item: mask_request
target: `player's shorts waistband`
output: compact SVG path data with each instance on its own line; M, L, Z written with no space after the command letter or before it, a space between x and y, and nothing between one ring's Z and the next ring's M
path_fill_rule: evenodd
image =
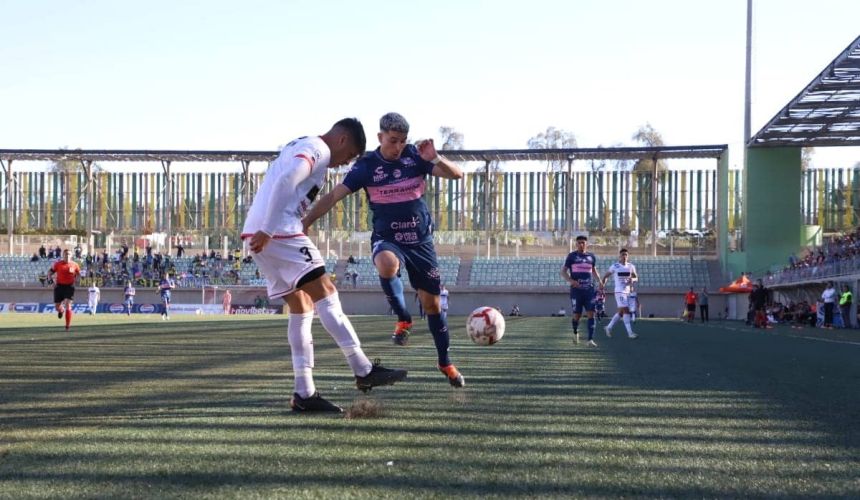
M295 233L297 234L283 235L273 235L271 239L287 239L305 236L305 233ZM244 239L252 237L254 233L244 233L240 235L240 239L244 240Z

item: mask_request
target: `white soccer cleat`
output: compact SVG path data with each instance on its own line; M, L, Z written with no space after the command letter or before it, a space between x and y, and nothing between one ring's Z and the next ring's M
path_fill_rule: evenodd
M634 333L629 333L628 336L628 338L633 339L637 339L639 337L638 334Z
M587 344L590 347L597 347L597 343L593 340L589 340Z
M610 338L612 337L611 330L609 326L605 327L604 329L607 337Z

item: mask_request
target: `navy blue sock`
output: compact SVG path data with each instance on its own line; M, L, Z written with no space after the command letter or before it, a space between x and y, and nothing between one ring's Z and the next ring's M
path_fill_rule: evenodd
M594 335L595 325L595 319L593 318L589 318L587 322L588 328L588 340L592 340Z
M572 326L574 334L578 334L578 329L579 319L574 316L572 319Z
M433 337L437 352L439 366L446 366L451 364L448 354L449 346L449 333L447 323L439 313L427 315L427 323L430 331Z
M380 276L379 279L380 283L387 300L393 311L397 316L399 321L412 322L412 318L406 307L403 291L403 285L401 279L397 276L390 278L384 278Z

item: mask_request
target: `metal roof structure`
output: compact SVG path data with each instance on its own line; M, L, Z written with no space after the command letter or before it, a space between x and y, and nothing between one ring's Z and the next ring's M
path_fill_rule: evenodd
M719 158L727 151L728 145L706 145L698 146L625 147L617 148L602 148L483 150L446 150L441 152L448 158L454 161L556 161L579 160L618 160L702 158ZM0 161L60 161L163 162L191 162L270 161L277 157L278 151L245 151L117 150L86 150L0 149Z
M750 139L749 146L754 147L779 146L811 147L828 146L860 146L860 37L858 37L841 53L793 99L756 134Z

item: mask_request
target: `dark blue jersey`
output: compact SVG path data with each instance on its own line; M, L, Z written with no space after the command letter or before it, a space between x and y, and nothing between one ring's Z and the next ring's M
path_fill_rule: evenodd
M163 296L169 296L172 288L174 288L175 284L174 280L168 278L166 279L162 279L159 284L159 293Z
M412 245L432 241L432 219L423 197L426 187L426 176L431 173L434 165L422 159L414 145L407 145L398 160L394 161L385 160L378 149L364 156L356 162L342 183L353 192L364 189L373 215L373 240L383 240L405 245Z
M577 281L580 289L594 287L593 273L592 272L596 265L596 258L594 254L590 252L581 253L576 251L570 253L567 257L564 265L573 280Z

